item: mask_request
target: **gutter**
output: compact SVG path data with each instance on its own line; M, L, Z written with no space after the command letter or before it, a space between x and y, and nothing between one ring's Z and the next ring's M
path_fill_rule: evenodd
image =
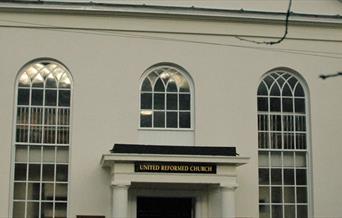
M181 18L204 20L238 21L259 22L270 22L283 23L286 15L286 13L265 11L237 10L206 8L197 7L165 6L138 4L120 4L98 3L91 2L87 3L77 2L62 2L26 1L2 1L0 4L0 11L9 12L36 13L38 12L43 13L85 14L89 15L140 16L148 17ZM292 12L290 18L290 23L321 25L329 25L338 26L342 25L342 15L331 15L309 14Z

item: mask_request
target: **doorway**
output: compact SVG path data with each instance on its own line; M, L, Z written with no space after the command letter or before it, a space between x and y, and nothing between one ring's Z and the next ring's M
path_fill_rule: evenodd
M137 218L194 218L194 214L193 210L194 200L193 198L181 198L173 197L169 198L165 197L137 197Z

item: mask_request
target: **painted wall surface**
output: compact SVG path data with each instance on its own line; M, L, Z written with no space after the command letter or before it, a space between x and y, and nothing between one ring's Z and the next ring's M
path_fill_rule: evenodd
M238 154L251 158L248 164L238 168L238 186L236 198L236 209L238 217L258 217L258 204L256 90L261 77L265 72L278 67L288 67L300 73L307 82L310 94L309 102L312 160L312 188L314 213L315 217L341 217L342 177L337 168L342 164L341 130L342 126L342 78L339 77L323 81L317 77L321 74L328 74L342 71L342 30L341 26L290 26L289 38L277 46L259 46L244 42L224 34L236 33L281 36L284 26L272 24L254 24L225 21L221 22L197 20L137 18L131 17L43 14L37 13L14 13L0 12L0 69L0 100L1 104L0 125L0 217L8 217L10 205L12 145L15 87L15 78L21 67L30 61L39 58L53 58L64 64L71 72L74 82L72 115L69 216L84 215L105 215L109 218L111 205L110 176L107 170L101 168L100 159L102 154L108 153L114 143L148 143L153 140L157 143L165 144L186 142L196 145L217 145L236 146ZM158 132L139 130L139 87L141 74L149 67L159 62L169 62L178 64L188 71L194 82L195 111L194 130L177 133L170 132L161 137ZM31 24L93 28L107 28L120 31L103 31L23 28L18 26ZM168 34L143 32L152 30L157 31L169 30ZM326 7L330 4L342 7L342 3L331 1ZM173 139L178 133L177 140Z

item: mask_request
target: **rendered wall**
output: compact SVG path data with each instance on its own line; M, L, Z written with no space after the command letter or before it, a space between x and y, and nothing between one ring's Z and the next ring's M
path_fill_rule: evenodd
M114 32L110 33L74 30L59 30L12 28L0 28L0 76L0 98L1 102L0 127L0 217L8 217L10 185L10 162L12 141L15 76L22 66L33 59L44 57L53 58L63 63L71 72L74 82L73 92L70 188L70 216L81 215L105 215L110 218L110 200L109 173L100 167L99 162L102 154L108 153L114 143L142 143L139 127L139 79L144 70L154 64L161 62L172 62L184 67L190 74L194 81L195 91L195 127L193 133L193 144L198 145L221 145L236 146L239 155L251 157L250 163L238 169L238 182L236 210L239 217L257 217L258 205L256 90L261 77L266 72L277 67L289 67L300 73L305 79L309 87L310 101L313 176L314 217L339 217L342 213L342 201L338 196L342 195L342 178L336 169L342 165L341 131L342 127L341 77L324 81L319 79L318 74L341 71L341 55L336 53L342 51L341 34L341 27L291 26L289 39L276 46L265 46L257 47L253 44L244 43L232 37L185 34L158 34ZM2 24L15 25L13 21L63 26L63 25L120 29L159 30L171 30L176 32L247 33L281 35L283 26L266 24L261 25L233 22L219 22L138 18L90 16L4 13L0 14ZM318 51L305 55L278 49L290 49ZM168 143L170 139L160 138L160 143ZM312 38L319 39L315 41L306 40ZM326 52L323 58L321 51Z

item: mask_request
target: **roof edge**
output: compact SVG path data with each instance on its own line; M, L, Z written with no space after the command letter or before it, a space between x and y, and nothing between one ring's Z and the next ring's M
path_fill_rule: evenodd
M238 10L207 8L199 7L167 6L140 4L121 4L99 3L70 2L34 1L2 1L0 4L0 11L31 12L43 12L90 14L124 15L129 16L172 17L178 17L196 19L229 20L246 20L256 22L283 22L285 18L286 13L266 11ZM290 18L290 23L309 23L319 25L342 25L342 15L336 15L308 14L292 12Z

